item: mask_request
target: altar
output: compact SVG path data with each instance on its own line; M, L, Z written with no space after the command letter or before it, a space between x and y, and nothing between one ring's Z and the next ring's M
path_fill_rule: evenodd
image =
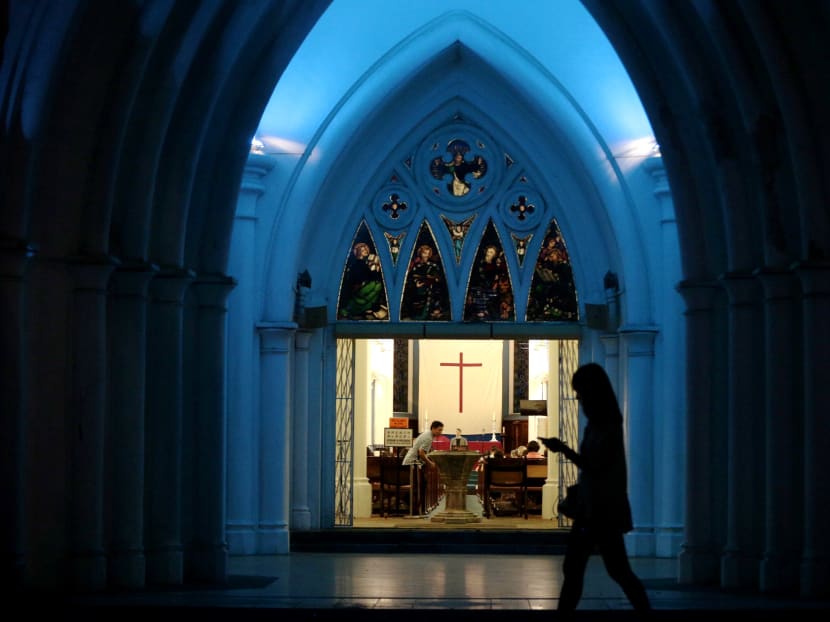
M444 510L431 517L430 521L451 524L481 522L482 517L467 509L466 502L468 480L473 467L482 455L477 451L455 451L439 450L430 452L428 456L437 465L440 475L441 482L446 485L446 500Z

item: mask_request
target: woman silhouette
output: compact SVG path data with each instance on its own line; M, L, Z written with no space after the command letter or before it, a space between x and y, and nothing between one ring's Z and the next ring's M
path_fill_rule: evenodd
M589 363L578 368L572 378L572 385L587 421L579 454L557 438L541 439L551 452L560 452L578 467L580 510L573 523L568 537L563 565L564 578L557 609L570 612L575 609L582 595L585 571L589 557L596 547L599 551L609 576L620 585L635 610L650 610L650 603L643 585L630 567L623 536L633 528L631 512L627 491L627 472L621 412L612 386L604 369L596 363Z

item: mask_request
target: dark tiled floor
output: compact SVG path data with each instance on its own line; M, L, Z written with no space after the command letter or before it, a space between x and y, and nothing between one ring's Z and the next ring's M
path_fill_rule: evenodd
M148 620L175 619L304 619L418 620L432 622L443 620L491 620L506 615L538 619L556 617L557 597L561 583L561 555L501 554L300 553L287 555L231 557L228 585L179 588L131 593L74 596L64 604L86 619L122 620L135 616ZM830 601L729 592L715 588L691 588L677 584L675 559L633 558L631 564L646 585L655 611L651 619L702 619L710 615L752 615L751 619L804 620L829 618ZM576 616L590 619L635 617L620 589L606 575L600 559L595 557L589 562L583 598Z

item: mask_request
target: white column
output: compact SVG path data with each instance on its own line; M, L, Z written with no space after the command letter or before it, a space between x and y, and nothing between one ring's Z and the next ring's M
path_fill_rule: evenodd
M150 283L150 305L148 311L147 390L145 420L145 549L148 583L166 585L182 584L183 578L182 517L182 491L183 347L183 302L186 291L194 275L188 270L164 269Z
M625 327L620 330L621 349L624 357L623 368L625 400L622 406L627 434L629 495L635 529L626 536L628 550L632 556L651 556L655 555L654 508L654 462L655 440L653 432L654 426L654 342L656 330L650 327Z
M107 283L116 264L110 257L80 257L71 262L68 267L74 279L74 288L71 301L70 336L71 378L68 415L69 508L69 579L74 588L84 590L99 590L106 587L107 577L103 522L105 405L106 367L106 299Z
M660 241L660 269L656 276L658 283L656 291L661 292L656 309L656 322L660 330L655 345L655 359L658 363L655 369L655 438L660 439L655 453L655 518L656 556L661 557L677 557L682 542L683 520L683 487L677 484L684 481L685 429L684 411L685 403L684 367L685 355L683 316L684 306L682 298L675 288L682 276L675 209L662 157L653 157L643 161L654 182L654 193L659 205Z
M713 302L718 289L713 284L684 282L677 286L686 303L687 380L686 433L687 444L686 469L684 539L678 560L678 581L685 584L707 584L718 580L720 551L717 542L717 535L712 517L714 494L709 474L714 458L714 449L710 437L715 412L712 408L713 394L713 383L711 375L711 353L709 342L714 326Z
M310 452L308 434L309 402L309 348L311 337L311 332L299 330L296 335L295 346L294 407L292 433L292 443L294 450L292 454L292 496L291 525L294 530L307 530L311 528L311 516L308 491L310 463L312 458L319 459L319 452Z
M763 327L760 302L761 292L760 284L753 276L745 274L728 274L721 278L729 297L728 404L727 436L728 440L727 467L727 525L726 542L721 561L721 585L726 588L757 587L763 536L763 490L764 473L763 456L763 426L759 421L759 414L762 410L760 382L763 378Z
M25 539L26 514L24 510L26 501L24 480L25 464L27 394L30 389L27 375L25 331L26 303L25 286L26 268L35 250L22 241L2 239L0 243L0 306L5 316L0 325L0 385L3 406L0 410L0 504L4 508L0 515L0 555L3 561L0 577L6 587L12 591L23 586L26 554Z
M286 554L290 553L289 521L291 446L291 427L290 422L292 389L292 359L296 324L288 322L263 324L257 326L260 337L261 399L259 434L260 471L259 512L257 527L257 552L263 554Z
M800 339L796 301L799 283L791 271L762 270L757 274L765 290L765 393L764 429L766 454L765 467L765 547L761 563L759 584L762 592L773 593L786 593L796 591L799 584L799 570L803 517L800 490L792 484L801 481L803 466L800 456L804 440L801 435L803 411L794 407L802 375L799 370L802 362L794 346Z
M226 299L236 284L234 279L221 275L203 275L193 285L198 303L197 334L196 406L194 414L194 429L190 431L195 441L195 461L194 478L191 484L194 493L193 524L192 566L194 579L220 583L227 579L228 547L225 537L226 409Z
M372 492L367 475L366 447L368 443L368 427L371 392L370 386L371 382L369 371L370 341L365 339L355 340L354 393L353 457L353 497L354 501L353 512L354 517L370 517L372 510Z
M227 273L238 281L238 285L228 296L228 371L228 396L227 497L227 520L226 531L230 554L254 554L257 549L256 527L258 506L259 464L258 424L259 420L259 363L258 336L254 328L261 298L257 265L257 236L258 224L257 203L265 190L262 180L274 168L275 158L251 153L244 171L231 238L231 248Z
M802 283L803 333L804 419L803 490L804 506L803 549L800 574L801 594L810 597L830 597L830 476L830 452L827 447L830 436L830 384L826 373L830 366L830 266L826 261L820 264L801 264L796 269Z
M599 339L603 347L603 356L604 354L603 366L611 382L618 399L622 399L623 395L619 389L619 360L620 336L615 333L601 334Z
M109 322L109 392L108 457L109 488L111 492L110 525L109 584L116 588L136 589L145 586L144 525L144 481L145 423L147 290L157 266L145 265L121 266L112 276L110 283Z

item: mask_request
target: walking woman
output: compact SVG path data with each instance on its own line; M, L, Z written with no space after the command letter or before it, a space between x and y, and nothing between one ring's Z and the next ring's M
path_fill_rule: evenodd
M611 578L619 584L635 610L650 610L650 603L643 585L630 566L624 542L624 534L632 530L633 526L627 490L627 472L621 412L612 386L604 369L596 363L588 363L578 368L572 378L572 385L587 422L578 453L557 438L541 439L551 452L560 452L578 467L579 509L569 533L563 565L564 579L558 605L559 611L574 611L583 593L584 576L589 557L597 549Z

